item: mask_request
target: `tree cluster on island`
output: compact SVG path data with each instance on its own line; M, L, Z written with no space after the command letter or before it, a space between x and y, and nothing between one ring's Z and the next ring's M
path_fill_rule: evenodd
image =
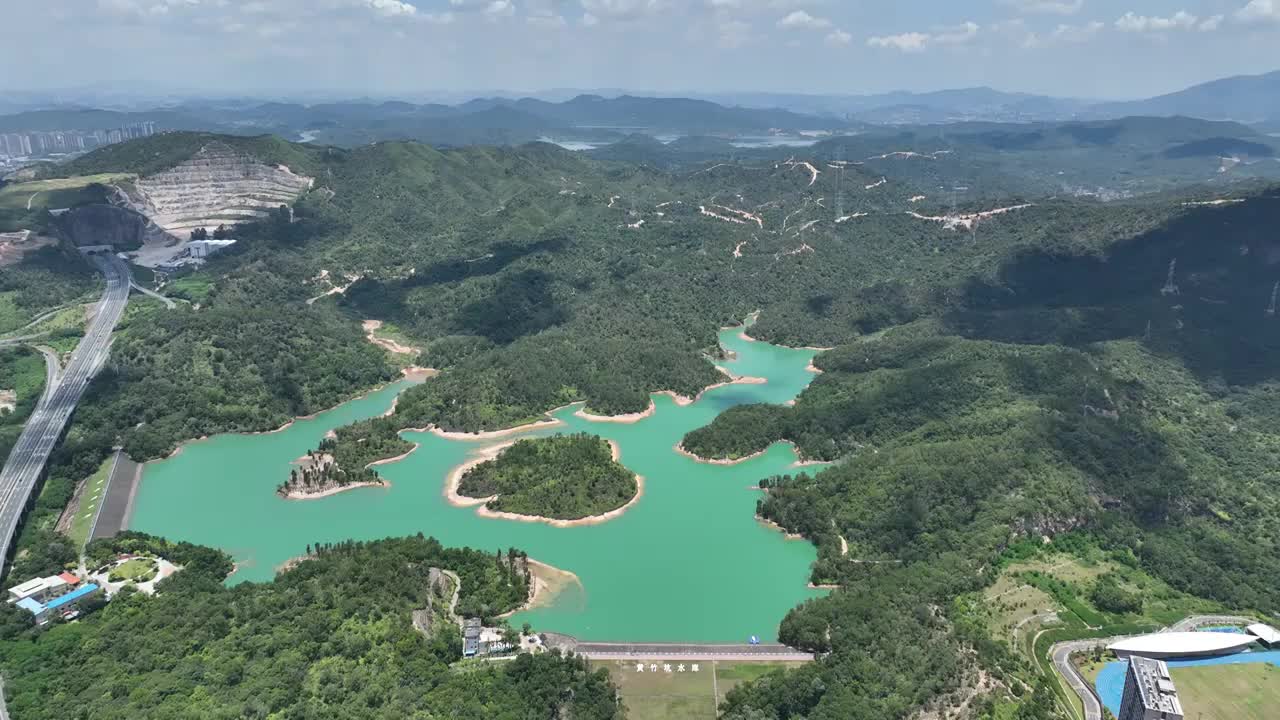
M471 468L462 476L458 488L459 495L476 498L493 498L485 505L491 510L553 519L574 520L603 514L624 506L634 498L639 489L635 474L614 460L609 442L597 436L583 433L521 440L503 451L498 457Z
M277 494L286 497L292 494L318 494L347 487L354 482L383 484L383 481L374 473L365 473L359 481L355 479L335 462L332 454L337 442L330 438L324 438L316 450L309 450L299 467L291 468L289 478L277 487Z

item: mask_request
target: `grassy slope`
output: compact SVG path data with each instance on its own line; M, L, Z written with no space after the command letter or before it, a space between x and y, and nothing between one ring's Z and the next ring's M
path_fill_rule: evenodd
M718 717L717 708L727 692L742 683L754 680L774 671L797 667L799 663L704 662L696 664L699 672L692 672L693 663L656 661L658 672L651 672L649 666L653 662L645 662L645 672L638 673L634 662L614 661L593 661L593 667L608 669L614 683L618 687L630 720L665 720L670 717L685 720L713 720ZM664 665L672 665L672 673L665 672Z
M71 207L106 201L105 185L129 178L128 174L116 173L94 174L11 184L0 187L0 231L16 231L22 229L43 229L46 210Z
M80 548L86 544L98 509L105 496L106 483L112 466L112 458L107 458L93 473L84 480L85 486L78 505L74 510L75 514L72 520L69 536L75 547Z

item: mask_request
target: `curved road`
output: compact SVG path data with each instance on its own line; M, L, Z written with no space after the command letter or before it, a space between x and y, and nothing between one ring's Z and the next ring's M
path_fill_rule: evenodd
M1102 720L1102 703L1095 689L1079 672L1070 659L1072 655L1090 651L1099 646L1103 647L1131 636L1116 636L1112 637L1080 640L1057 643L1049 649L1055 669L1068 683L1084 703L1085 720ZM1253 622L1253 619L1240 616L1194 616L1185 619L1166 629L1169 633L1193 630L1201 626L1235 624Z
M90 256L105 275L107 286L84 336L72 354L66 367L45 390L0 472L0 565L6 564L13 541L34 489L48 459L87 386L106 360L113 330L123 314L129 295L131 275L127 265L113 255Z
M169 298L154 291L144 287L134 282L131 277L130 282L131 288L147 296L157 300L164 304L166 308L171 310L176 308L176 302Z

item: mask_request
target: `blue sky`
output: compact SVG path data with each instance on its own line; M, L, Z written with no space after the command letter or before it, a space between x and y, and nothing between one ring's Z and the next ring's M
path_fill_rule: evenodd
M983 85L1012 90L1096 98L1135 97L1163 93L1217 77L1280 70L1280 0L658 0L5 0L0 40L11 51L0 75L0 88L85 87L118 90L272 93L280 90L407 96L434 90L617 88L662 91L774 91L859 94L897 89L924 90Z

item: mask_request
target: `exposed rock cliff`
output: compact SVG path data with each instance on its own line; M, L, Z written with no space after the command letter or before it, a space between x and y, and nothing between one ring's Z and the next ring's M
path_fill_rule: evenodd
M146 217L132 209L110 205L87 205L70 210L56 218L54 226L58 234L77 247L112 246L117 250L134 250L144 245L167 246L176 245L178 241L170 236Z
M313 179L295 174L286 167L267 165L220 142L210 142L188 160L173 168L136 181L134 193L130 197L131 204L167 232L184 237L197 227L212 229L221 224L231 225L265 216L271 209L291 203L312 184Z

